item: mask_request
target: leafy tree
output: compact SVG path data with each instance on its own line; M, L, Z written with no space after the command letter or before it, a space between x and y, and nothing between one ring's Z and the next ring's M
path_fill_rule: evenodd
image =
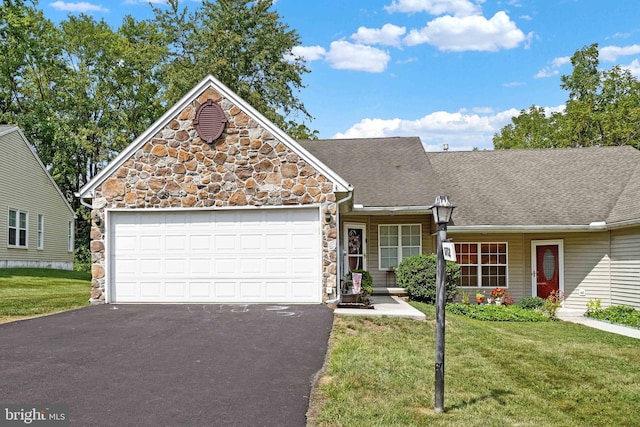
M575 52L571 59L573 69L572 73L561 77L561 88L568 91L569 95L564 112L546 116L542 108L533 106L527 111L512 119L512 123L505 126L493 137L495 149L522 148L570 147L598 145L631 145L640 149L640 135L637 130L637 124L640 118L640 82L626 69L617 65L606 71L599 71L598 44L593 44Z
M556 142L553 136L554 132L551 128L551 121L546 117L544 108L532 105L528 111L522 110L518 116L512 118L512 123L507 125L500 131L499 135L494 136L494 149L519 148L536 148L553 147Z
M167 11L154 8L155 18L142 21L126 16L118 30L87 15L70 16L56 27L38 8L36 0L4 0L0 5L0 123L17 123L35 147L41 159L78 214L76 243L78 248L89 247L89 213L74 196L75 192L92 178L117 154L148 127L166 109L208 73L213 74L295 138L315 138L316 132L292 120L296 115L311 118L294 92L302 87L302 75L308 71L303 60L291 56L292 48L300 43L298 34L280 22L278 14L270 10L273 0L233 0L205 1L192 13L180 8L177 0L170 0Z
M155 19L166 39L165 43L169 48L169 60L166 66L167 101L172 104L207 74L212 74L277 125L285 130L293 137L299 139L308 139L316 137L316 132L311 131L303 124L297 123L289 118L302 116L303 121L312 118L295 92L303 87L302 76L309 71L303 59L292 55L292 48L300 44L300 38L297 32L281 22L277 13L271 10L274 0L219 0L215 2L204 0L199 8L192 12L180 7L179 0L169 0L167 10L154 7Z

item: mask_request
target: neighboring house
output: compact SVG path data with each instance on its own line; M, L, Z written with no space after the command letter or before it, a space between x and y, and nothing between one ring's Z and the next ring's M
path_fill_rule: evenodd
M337 298L346 272L359 267L371 272L376 288L395 287L394 268L407 256L435 251L435 227L429 210L437 195L448 194L456 206L449 229L462 269L461 290L471 294L502 285L516 299L533 295L544 296L556 288L566 293L566 307L584 308L589 298L601 298L604 304L627 304L640 307L640 152L630 147L548 150L425 153L419 138L382 138L296 142L213 77L209 75L78 192L79 197L92 200L93 302L241 302L316 303Z
M0 160L0 268L25 267L67 269L73 269L74 251L74 212L20 129L13 125L0 125L0 147L3 153Z

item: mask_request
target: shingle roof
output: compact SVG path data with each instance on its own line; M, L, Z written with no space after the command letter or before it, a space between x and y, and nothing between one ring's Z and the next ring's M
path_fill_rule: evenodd
M453 219L456 226L586 226L595 222L614 223L640 219L640 152L631 146L558 149L479 151L463 152L425 152L419 138L415 137L391 138L338 139L298 142L307 150L354 186L354 203L370 207L419 207L430 206L438 194L448 194L456 207Z
M419 137L397 137L393 138L340 139L305 141L298 141L300 145L341 176L354 187L354 204L361 204L367 207L418 207L430 206L434 201L440 187L439 180L429 164Z
M608 223L640 218L640 151L630 146L618 147L599 147L572 149L522 150L426 153L432 168L441 179L450 198L458 207L454 213L454 225L587 225L593 222L604 221Z

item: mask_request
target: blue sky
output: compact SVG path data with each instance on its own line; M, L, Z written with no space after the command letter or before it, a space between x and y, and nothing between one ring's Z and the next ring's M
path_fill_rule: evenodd
M570 57L576 50L593 43L599 43L601 69L608 69L617 64L630 69L635 76L640 76L640 3L633 0L424 0L277 0L273 6L284 22L300 34L302 44L293 52L305 57L311 70L304 78L305 88L298 95L314 118L308 127L319 130L319 138L420 136L427 150L440 150L447 143L450 150L491 149L493 135L521 110L534 104L554 111L562 109L568 94L560 88L560 76L571 72ZM88 13L117 29L125 13L140 19L151 17L149 0L129 0L40 1L39 6L55 23L70 13ZM183 0L181 4L188 6L197 2Z

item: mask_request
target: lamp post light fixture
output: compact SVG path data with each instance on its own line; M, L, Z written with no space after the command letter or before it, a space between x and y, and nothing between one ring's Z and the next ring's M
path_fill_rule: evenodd
M445 368L444 364L445 360L445 287L446 265L443 250L443 243L446 239L447 226L451 218L454 206L446 195L436 196L435 204L431 207L434 220L437 225L437 242L436 240L437 254L436 289L436 335L435 358L435 412L441 413L444 412L444 376Z

